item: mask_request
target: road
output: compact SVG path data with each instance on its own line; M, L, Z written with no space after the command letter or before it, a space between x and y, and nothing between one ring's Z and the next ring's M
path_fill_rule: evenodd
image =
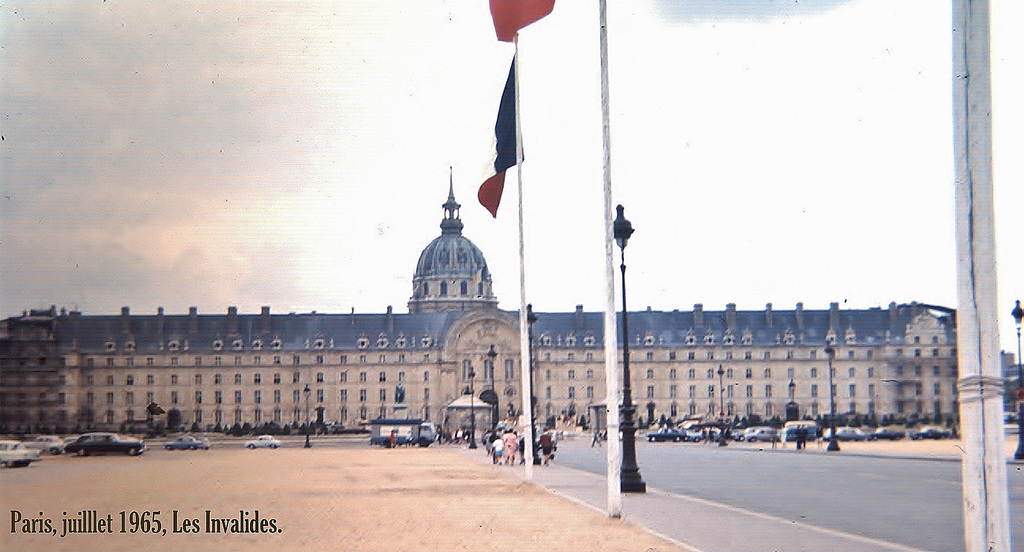
M668 492L692 496L782 518L928 550L955 552L964 548L960 462L948 460L895 458L835 453L760 450L741 446L718 447L713 445L686 443L651 443L637 441L637 456L642 476L649 486ZM560 442L557 457L559 464L599 474L605 473L605 451L601 448L591 448L582 440ZM1020 463L1008 465L1012 541L1018 549L1024 550L1024 468Z

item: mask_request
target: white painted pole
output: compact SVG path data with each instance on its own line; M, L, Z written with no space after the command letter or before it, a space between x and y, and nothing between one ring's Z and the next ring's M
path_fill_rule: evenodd
M953 0L953 49L955 204L958 298L957 320L960 417L965 452L962 465L965 542L967 552L1010 551L1008 490L1002 414L1003 408L1003 380L1001 371L996 301L997 297L992 169L989 0Z
M600 0L600 58L603 158L603 181L606 275L606 306L604 318L604 338L606 393L607 445L607 508L609 517L619 518L622 514L621 478L621 444L619 440L619 394L617 329L616 320L614 239L612 227L614 215L611 191L610 126L607 27L607 9L606 0Z
M520 296L520 343L521 373L524 420L523 435L525 466L525 478L529 481L533 479L533 414L531 404L531 365L529 337L528 333L525 267L523 190L522 165L523 159L522 130L520 112L520 98L519 83L520 77L518 47L518 33L513 40L515 46L514 69L516 134L516 159L518 191L518 221Z

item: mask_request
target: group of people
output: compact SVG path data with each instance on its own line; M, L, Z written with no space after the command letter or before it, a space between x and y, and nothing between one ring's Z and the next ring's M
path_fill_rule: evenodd
M487 453L492 459L492 463L510 465L525 463L525 441L514 429L507 429L503 433L498 431L490 432L483 439ZM556 446L554 436L551 431L545 431L538 437L538 444L542 458L543 465L548 465L553 458Z

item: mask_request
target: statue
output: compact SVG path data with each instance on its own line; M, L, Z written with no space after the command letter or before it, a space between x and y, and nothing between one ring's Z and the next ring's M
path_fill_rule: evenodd
M404 404L405 400L405 389L402 383L398 383L396 386L394 395L396 404Z

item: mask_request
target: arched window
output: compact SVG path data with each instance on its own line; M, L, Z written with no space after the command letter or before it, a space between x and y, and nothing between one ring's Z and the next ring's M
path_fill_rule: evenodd
M460 283L460 294L464 296L468 294L468 283L464 281Z

